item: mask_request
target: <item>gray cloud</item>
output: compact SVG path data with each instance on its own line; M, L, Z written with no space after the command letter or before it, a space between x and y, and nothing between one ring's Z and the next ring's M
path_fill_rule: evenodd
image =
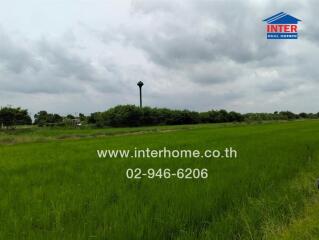
M37 45L39 56L43 62L41 64L52 68L52 73L54 73L57 78L71 78L73 77L83 81L90 81L94 80L95 71L94 70L89 59L83 60L77 56L73 54L67 49L57 43L50 43L46 40L42 40Z
M93 88L97 91L112 92L117 92L120 90L110 80L119 79L118 72L110 70L111 66L108 69L95 67L89 58L83 58L78 54L74 53L73 49L68 47L66 43L61 43L57 40L48 40L44 38L37 41L23 42L24 39L19 38L15 35L11 39L2 28L0 34L0 38L2 43L0 47L0 66L2 78L0 80L3 90L14 92L29 93L39 93L56 94L84 92L89 88ZM68 34L68 39L75 44L75 38Z
M144 50L151 60L166 67L183 67L183 63L192 63L212 61L217 61L224 58L241 63L262 61L263 59L275 57L281 53L281 45L277 44L270 44L262 37L264 34L264 27L261 20L264 16L262 12L258 14L250 14L259 8L253 2L241 1L184 1L181 8L181 2L177 2L171 3L171 8L167 7L168 3L164 2L161 9L159 1L150 0L152 1L143 1L144 4L140 4L137 13L141 12L145 15L138 15L139 19L144 17L147 21L139 21L133 24L141 24L143 27L136 27L129 25L125 35L128 33L127 40L135 46Z
M319 24L315 19L318 9L318 5L315 0L298 1L228 0L207 1L183 0L172 1L164 0L111 1L106 4L102 1L96 0L90 5L74 0L70 0L65 8L61 8L59 4L48 3L53 8L47 8L33 0L22 8L44 11L38 16L21 12L15 22L6 12L6 7L18 2L6 3L0 11L0 20L3 26L0 30L0 80L1 88L0 105L12 104L23 105L30 99L30 107L34 112L40 109L51 109L55 111L77 111L90 112L103 109L117 104L138 103L136 82L140 80L144 81L145 103L154 106L158 106L204 110L212 108L224 108L240 111L273 111L279 108L297 111L318 111L314 101L319 99L317 92L319 70L313 66L318 61L319 47ZM261 20L280 11L285 11L303 20L300 26L300 39L296 41L269 41L265 39L265 25ZM60 22L56 17L58 13Z
M28 68L35 70L37 69L36 64L31 53L29 53L26 47L22 45L20 45L20 46L16 43L6 34L4 30L0 27L0 65L2 68L15 73L20 73L27 69Z

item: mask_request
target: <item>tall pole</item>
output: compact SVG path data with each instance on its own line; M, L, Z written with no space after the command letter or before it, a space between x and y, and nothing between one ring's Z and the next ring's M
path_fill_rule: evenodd
M139 90L140 96L140 108L142 108L142 89L140 86Z
M139 86L140 100L140 108L142 108L142 86L145 84L141 81L140 81L136 84Z

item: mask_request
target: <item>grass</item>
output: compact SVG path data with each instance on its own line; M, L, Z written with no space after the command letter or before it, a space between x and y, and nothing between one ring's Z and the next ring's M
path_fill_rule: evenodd
M315 185L319 170L319 121L300 121L292 122L257 124L223 124L117 129L54 129L42 128L20 129L10 132L0 132L0 239L208 239L318 239L318 232L316 214L318 210L318 191ZM99 159L96 155L96 149L124 149L145 148L160 149L165 146L171 149L221 149L231 146L238 150L238 159ZM209 172L208 179L193 180L155 179L130 180L125 177L126 168L146 168L207 168Z
M160 132L173 131L181 129L188 129L193 128L198 126L186 125L181 126L171 126L151 127L129 128L103 128L105 129L87 127L81 128L74 128L52 127L48 127L40 128L35 126L31 126L21 127L16 129L4 130L0 131L0 144L8 145L13 144L31 142L45 142L53 140L73 139L90 138L96 138L101 137L118 135L137 134L142 134L150 132Z
M303 216L299 218L294 220L291 225L283 229L282 228L282 232L280 235L281 239L288 240L301 239L299 240L317 239L319 235L318 217L319 211L319 206L318 199L315 200L317 201L312 202L306 206L305 211Z

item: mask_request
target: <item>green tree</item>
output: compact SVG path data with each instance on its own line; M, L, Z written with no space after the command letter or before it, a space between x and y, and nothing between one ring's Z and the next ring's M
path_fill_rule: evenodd
M34 115L34 124L36 124L39 126L52 126L60 124L63 122L63 117L62 117L58 114L47 113L47 111L39 111L38 113Z
M32 121L30 116L29 115L27 110L19 108L5 107L0 109L0 123L1 127L3 126L7 128L12 127L16 125L27 125L32 124Z

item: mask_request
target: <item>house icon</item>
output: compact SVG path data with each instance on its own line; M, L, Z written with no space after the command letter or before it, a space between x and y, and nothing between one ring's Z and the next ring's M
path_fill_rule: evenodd
M286 13L282 12L281 12L277 14L263 20L264 21L268 23L266 24L298 24L299 20L300 22L301 20L294 17Z

